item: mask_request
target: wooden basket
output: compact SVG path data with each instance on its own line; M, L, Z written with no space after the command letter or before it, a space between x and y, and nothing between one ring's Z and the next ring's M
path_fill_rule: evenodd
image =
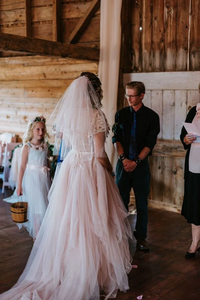
M26 202L19 202L11 204L10 209L11 209L11 213L13 221L17 223L23 223L28 221L27 219L27 215L28 203Z

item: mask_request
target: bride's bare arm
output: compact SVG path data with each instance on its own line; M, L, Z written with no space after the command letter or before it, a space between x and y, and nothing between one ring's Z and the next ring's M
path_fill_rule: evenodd
M101 164L103 166L110 172L112 173L113 169L111 164L107 156L107 158L99 158L97 157L98 160Z
M95 156L101 164L103 166L110 172L112 173L112 166L109 160L106 152L105 151L105 146L104 148L105 142L105 132L100 132L94 136L94 144Z

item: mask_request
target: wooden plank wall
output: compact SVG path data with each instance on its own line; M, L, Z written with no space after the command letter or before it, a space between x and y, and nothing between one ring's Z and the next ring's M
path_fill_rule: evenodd
M24 56L26 53L8 52L0 52L0 67L0 132L5 132L10 131L19 135L19 139L21 139L29 119L38 114L43 114L48 118L60 97L71 82L74 79L83 71L98 72L98 64L91 61L87 61L37 56ZM23 36L27 35L36 38L48 40L55 40L55 32L56 28L55 19L55 8L52 0L0 0L0 32ZM57 22L60 28L59 41L66 43L70 35L91 4L92 0L58 0L59 16L61 15L61 21ZM98 10L79 39L77 44L84 46L95 47L99 47L100 33L100 13Z
M0 29L2 33L8 33L17 35L26 36L25 11L25 0L18 0L17 2L14 0L0 0ZM53 40L53 7L52 0L31 0L31 36L35 38L43 39L48 40ZM91 4L91 0L83 0L85 1L77 0L63 0L61 4L61 8L62 12L61 16L62 20L62 30L61 42L67 42L69 36L77 24L81 17L83 17L88 8ZM84 32L78 42L78 44L86 46L95 47L99 47L100 35L100 11L97 12Z
M185 151L180 141L180 135L182 124L185 120L186 115L190 109L200 101L199 87L200 77L200 71L193 72L165 72L143 73L132 73L124 75L124 85L130 81L141 81L145 83L146 89L146 93L144 99L144 104L151 108L159 114L160 118L161 131L158 137L158 142L153 152L153 156L150 158L151 176L151 192L149 198L150 206L156 207L179 212L183 201L183 187L184 165ZM128 103L124 102L124 106Z
M122 46L129 48L131 59L124 54L122 58L121 68L124 74L124 86L128 81L135 80L143 81L145 83L147 90L144 101L145 104L160 114L161 126L158 143L150 160L151 171L152 175L151 186L151 192L149 196L150 206L171 210L179 212L182 204L183 196L183 177L185 152L179 140L182 123L185 119L186 115L190 108L200 101L199 93L200 63L200 42L198 29L200 22L200 0L135 0L135 1L123 0L129 4L131 15L128 19L130 23L130 31L125 30L123 34L130 33L126 38L129 42ZM120 108L126 105L122 92L118 100L118 107Z
M17 134L21 138L27 125L28 120L34 117L34 116L43 114L47 119L50 115L55 107L58 100L71 82L73 80L79 76L82 71L98 72L98 63L94 62L68 59L41 57L36 56L34 57L33 57L0 58L0 132L11 132Z
M135 1L130 1L130 5L131 15L130 19L131 25L131 38L132 72L151 72L174 71L196 71L200 70L200 45L199 32L198 30L200 22L200 0L137 0Z

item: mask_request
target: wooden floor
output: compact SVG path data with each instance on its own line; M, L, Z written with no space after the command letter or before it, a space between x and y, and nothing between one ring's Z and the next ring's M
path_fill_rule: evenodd
M174 300L200 300L200 255L192 260L185 260L184 255L190 243L190 225L186 223L183 217L178 214L159 210L149 209L149 230L148 241L151 249L149 253L145 253L135 250L135 239L130 245L133 258L133 264L138 266L138 268L133 268L129 276L130 290L126 293L119 293L117 299L120 300L130 300L137 299L138 296L143 295L143 300L149 299ZM28 233L24 230L19 231L16 225L12 222L9 204L2 201L3 196L0 192L0 293L10 288L17 280L23 270L32 247L32 240L28 235ZM131 221L134 226L136 216L131 214ZM7 189L7 196L11 192Z

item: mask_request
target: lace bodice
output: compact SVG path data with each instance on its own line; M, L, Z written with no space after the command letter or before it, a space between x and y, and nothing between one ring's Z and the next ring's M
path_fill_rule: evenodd
M106 118L103 112L101 112L101 115L98 110L93 109L92 131L93 132L81 131L83 132L78 132L75 134L67 134L67 139L69 140L64 142L67 142L64 144L68 144L68 141L70 141L71 147L76 150L82 152L89 152L93 151L94 147L94 135L98 134L100 132L105 132L106 137L107 136L109 132L109 126Z

